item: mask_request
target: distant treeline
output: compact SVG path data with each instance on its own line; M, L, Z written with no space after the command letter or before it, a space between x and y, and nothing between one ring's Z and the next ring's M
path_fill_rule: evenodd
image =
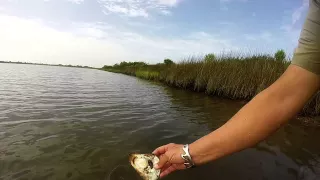
M126 74L149 80L159 81L172 86L199 92L204 92L209 95L225 97L232 99L250 100L257 94L269 86L280 77L290 64L290 60L286 59L286 55L283 50L279 50L274 56L262 54L241 56L240 55L226 54L217 56L214 54L207 54L206 56L198 58L189 58L178 63L174 63L171 59L166 59L161 63L150 65L143 62L123 62L110 66L104 66L102 69L107 71ZM300 114L306 116L320 115L320 101L316 100L320 98L319 92L310 102L306 104Z
M19 64L23 64L38 65L50 66L54 66L69 67L83 68L87 68L96 69L96 68L88 66L74 65L69 65L57 64L53 64L37 63L23 62L7 61L0 61L0 63L4 63Z

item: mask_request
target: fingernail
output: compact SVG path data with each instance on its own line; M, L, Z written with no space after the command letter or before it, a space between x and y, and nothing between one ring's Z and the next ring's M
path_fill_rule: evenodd
M155 164L154 167L155 169L159 169L159 165L157 164Z

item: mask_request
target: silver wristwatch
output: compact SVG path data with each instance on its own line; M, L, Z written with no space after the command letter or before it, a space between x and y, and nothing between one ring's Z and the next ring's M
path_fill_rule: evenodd
M190 168L194 167L195 165L193 161L192 160L191 156L189 152L189 145L187 144L183 146L184 155L183 153L181 156L184 160L185 162L184 164L187 169Z

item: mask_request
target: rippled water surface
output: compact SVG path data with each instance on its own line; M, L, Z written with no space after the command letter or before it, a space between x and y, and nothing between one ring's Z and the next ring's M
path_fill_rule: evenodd
M130 166L127 159L130 152L150 152L157 146L172 142L179 143L189 143L217 128L230 118L245 102L240 102L210 97L204 95L171 88L150 82L123 75L88 69L26 65L0 64L0 179L67 179L138 180L139 178ZM320 130L312 128L306 128L294 123L285 126L267 140L252 148L197 168L172 174L165 179L201 180L250 179L254 180L281 179L318 179L320 164Z

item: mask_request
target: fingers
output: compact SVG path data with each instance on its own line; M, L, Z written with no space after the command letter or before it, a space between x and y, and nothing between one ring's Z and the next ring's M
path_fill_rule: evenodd
M177 170L177 168L176 170L174 166L171 166L169 167L165 170L162 172L161 171L160 178L162 178L173 172Z
M166 149L167 145L165 145L160 147L159 147L152 152L152 154L157 155L155 156L160 156L160 155L165 153L167 148Z
M177 170L181 170L185 169L185 166L182 164L174 164L170 166L165 169L164 168L160 175L160 178L162 178Z
M160 169L164 167L163 166L167 163L169 159L168 158L165 154L162 154L161 156L160 154L159 161L155 166L156 169Z
M183 170L187 168L186 167L184 164L174 164L173 167L174 165L175 169L179 170Z
M175 145L174 143L169 143L171 144L164 145L160 147L155 150L154 150L152 154L159 156L162 154L163 154L171 147Z
M171 166L173 165L169 162L168 162L161 168L161 172L165 171L165 170Z
M169 167L173 166L176 170L182 170L186 169L186 168L184 164L172 164L168 162L162 167L161 172L162 172L166 171Z

